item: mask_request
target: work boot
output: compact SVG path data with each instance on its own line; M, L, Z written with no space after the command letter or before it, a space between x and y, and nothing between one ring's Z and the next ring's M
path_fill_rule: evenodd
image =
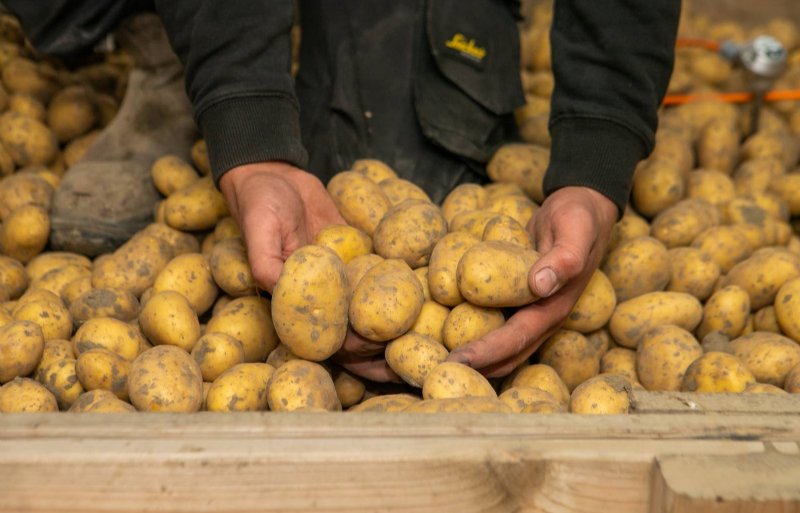
M106 126L80 162L68 170L54 195L52 204L50 241L54 249L72 251L91 256L111 252L152 221L154 208L160 197L152 183L150 168L155 159L169 153L188 159L190 148L197 135L189 103L184 90L182 67L170 48L162 25L154 14L140 14L123 24L116 36L121 46L133 55L135 66L130 75L125 95L116 117Z

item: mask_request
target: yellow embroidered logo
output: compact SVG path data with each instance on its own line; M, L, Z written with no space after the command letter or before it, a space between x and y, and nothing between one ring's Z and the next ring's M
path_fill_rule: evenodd
M467 39L467 37L460 33L456 33L451 39L445 42L445 47L452 49L473 60L478 61L482 61L486 55L486 49L476 45L475 39Z

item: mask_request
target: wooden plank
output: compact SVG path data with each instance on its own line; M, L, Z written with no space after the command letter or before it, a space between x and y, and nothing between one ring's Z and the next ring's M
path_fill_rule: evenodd
M654 477L651 513L800 513L800 458L773 450L767 452L724 456L688 455L658 457Z
M779 415L800 415L800 395L787 394L783 395L757 394L704 394L673 392L639 392L634 394L633 407L633 413L639 414L684 413L758 414Z

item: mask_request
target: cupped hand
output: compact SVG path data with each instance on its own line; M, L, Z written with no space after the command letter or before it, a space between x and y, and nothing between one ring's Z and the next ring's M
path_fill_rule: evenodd
M449 355L448 360L464 363L491 377L505 376L521 363L530 357L547 338L556 331L572 309L600 263L618 214L617 205L600 193L587 187L565 187L551 194L544 202L527 227L532 234L541 257L532 268L528 277L531 290L542 299L520 309L509 318L504 326L487 334L482 338L460 347Z
M288 164L279 162L266 162L245 165L234 168L223 175L220 181L220 188L227 201L230 212L241 228L254 278L260 287L271 293L278 279L285 260L299 247L312 242L317 232L328 225L345 223L321 181L311 174Z

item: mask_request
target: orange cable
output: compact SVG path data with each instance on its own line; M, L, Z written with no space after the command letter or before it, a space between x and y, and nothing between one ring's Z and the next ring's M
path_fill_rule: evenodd
M717 41L699 38L678 38L676 41L676 47L695 47L704 48L708 50L716 52L720 50L720 43Z
M733 92L731 93L712 93L690 94L674 94L665 96L663 103L664 106L676 105L680 105L696 101L705 100L715 100L727 103L746 103L753 100L753 93L749 92ZM773 101L800 100L800 90L777 90L767 92L764 96L764 101Z

